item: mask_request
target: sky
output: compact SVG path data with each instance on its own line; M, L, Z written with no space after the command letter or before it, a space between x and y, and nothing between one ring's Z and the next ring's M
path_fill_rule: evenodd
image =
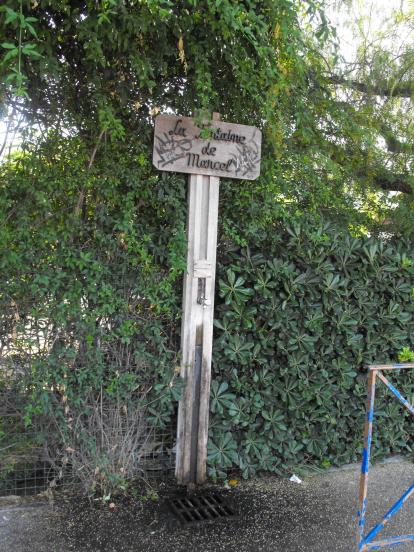
M399 48L401 44L413 39L411 31L402 25L396 26L390 24L390 20L395 13L414 11L414 0L353 0L352 2L343 0L332 0L327 11L328 17L337 29L341 53L349 61L354 60L359 41L354 39L358 25L361 31L356 34L364 36L368 44L379 38L380 33L384 33L388 29L388 46L393 50Z

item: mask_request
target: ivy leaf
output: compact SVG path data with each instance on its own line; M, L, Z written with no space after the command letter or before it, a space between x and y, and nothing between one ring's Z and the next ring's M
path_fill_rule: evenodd
M18 49L13 49L15 50L9 50L7 54L4 56L3 61L3 62L7 62L9 60L14 58L18 56L19 52Z
M230 335L226 346L224 350L225 355L230 359L234 361L240 362L242 364L248 364L252 356L251 348L252 350L254 346L254 341L245 342L242 337L238 334L234 335Z
M22 53L26 55L27 56L36 58L40 58L43 56L35 49L36 47L36 45L32 44L28 44L22 48Z
M245 449L248 454L252 454L257 457L259 457L262 451L265 449L266 445L264 437L260 436L257 432L249 431L246 436L246 438L242 443Z
M8 24L16 20L19 16L18 12L15 11L8 7L5 7L5 12L6 10L7 16L6 14L5 24Z
M233 300L237 302L242 302L247 301L249 297L253 294L253 290L250 288L242 287L245 282L244 278L240 276L236 279L235 273L229 268L227 271L227 283L223 280L219 281L220 290L219 293L221 297L225 297L226 304L230 304Z
M220 383L215 380L211 384L210 405L211 412L223 414L224 408L228 408L232 407L234 400L236 396L232 393L227 393L228 386L228 382L222 382Z
M220 435L218 439L209 441L208 448L208 459L209 463L216 465L222 468L229 468L233 465L239 463L239 456L237 452L238 447L236 442L233 437L232 433L228 432Z
M38 36L36 31L33 26L29 23L27 23L28 19L26 19L26 27L29 31L31 35L38 39Z

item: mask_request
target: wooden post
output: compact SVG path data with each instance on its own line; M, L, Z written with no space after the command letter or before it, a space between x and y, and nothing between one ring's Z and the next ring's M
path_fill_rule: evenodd
M176 476L179 484L191 487L204 482L206 478L206 469L212 351L217 234L219 191L219 177L194 174L189 177L187 234L188 238L187 268L184 280L181 344L182 357L181 366L181 376L187 381L178 412L176 468ZM219 120L219 114L213 114L213 120Z

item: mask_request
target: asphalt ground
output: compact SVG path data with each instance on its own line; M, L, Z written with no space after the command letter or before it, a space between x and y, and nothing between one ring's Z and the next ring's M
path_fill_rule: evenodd
M0 552L214 552L218 551L237 552L263 551L286 552L354 552L356 548L356 520L359 466L352 466L306 477L301 484L274 477L257 478L240 484L228 491L218 487L213 488L226 497L240 517L191 527L180 527L164 503L167 492L161 493L159 501L142 504L126 500L115 501L115 508L74 498L67 499L57 498L52 504L35 499L22 504L9 499L0 503ZM381 519L388 509L414 481L414 463L406 459L394 459L385 463L377 464L370 469L367 521L369 528ZM381 534L382 537L414 533L414 498L406 503ZM414 551L414 542L387 550Z

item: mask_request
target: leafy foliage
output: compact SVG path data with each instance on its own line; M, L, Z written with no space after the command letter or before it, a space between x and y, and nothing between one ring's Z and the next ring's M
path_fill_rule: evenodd
M404 347L399 354L398 358L400 362L413 362L414 360L414 352L408 347Z
M33 152L21 155L13 162L0 168L0 180L9 185L0 187L0 217L3 222L0 231L0 300L1 308L0 355L14 361L11 373L30 394L22 415L27 426L44 421L50 430L44 430L51 460L86 466L81 474L90 476L85 485L107 493L113 487L120 487L136 466L141 453L131 445L141 445L154 428L169 427L175 403L180 393L180 383L177 377L178 351L179 290L184 266L185 240L184 229L185 209L183 180L172 175L167 180L153 175L148 150L138 143L121 146L108 144L98 167L89 163L90 155L79 140L53 136ZM116 427L127 429L128 443L116 431ZM114 454L114 434L118 435L118 449ZM115 412L111 418L105 412Z
M275 48L279 50L280 59L301 61L294 48L301 48L301 32L297 17L297 7L317 14L317 2L247 2L183 0L151 0L124 2L117 0L95 2L88 0L80 2L39 0L33 6L19 0L5 0L0 26L8 43L15 43L21 28L36 39L36 51L43 57L39 59L22 58L21 70L28 92L25 105L32 116L43 111L52 125L56 116L94 134L98 114L101 109L114 114L127 127L148 116L152 107L164 108L168 106L183 113L199 109L216 110L244 121L247 113L256 120L271 116L269 95L274 95L274 84L280 77L286 80L275 59ZM13 69L13 58L3 62L3 73ZM237 84L238 91L236 103L234 88Z
M374 205L368 213L355 207L362 199L350 193L352 182L344 177L342 165L331 160L337 141L354 142L358 136L341 107L334 100L334 94L324 81L319 85L323 65L317 50L323 41L330 43L331 31L320 1L273 0L245 2L198 0L93 1L43 0L31 4L17 0L6 0L0 19L0 34L20 57L19 73L24 93L17 97L13 82L16 58L4 59L0 67L0 110L15 109L33 129L77 136L91 151L105 140L128 140L140 133L143 141L150 137L152 117L165 109L184 116L219 112L223 120L256 125L263 130L262 175L259 181L243 184L244 190L227 185L222 188L228 203L242 214L238 218L225 215L227 232L238 240L246 239L235 221L247 220L249 224L266 225L275 213L275 199L279 215L285 215L286 204L293 204L300 210L324 211L359 226L372 226ZM22 44L28 43L37 56L24 54L19 46L20 18L36 18L30 24L37 34L33 37L29 29L23 29ZM304 33L304 21L312 21L312 32ZM310 88L310 75L319 82ZM10 22L9 13L22 15Z
M258 125L264 132L262 174L256 182L221 183L218 313L216 324L215 379L212 385L210 459L211 475L237 465L246 476L260 470L282 471L293 464L312 461L326 465L354 460L359 445L365 390L362 362L393 359L402 347L412 347L412 242L391 240L392 232L410 233L405 225L394 224L384 237L384 219L391 214L387 192L379 198L372 167L380 165L373 126L364 126L371 108L358 97L345 107L319 53L333 35L319 1L137 0L53 0L4 0L0 13L2 60L0 67L0 108L19 111L31 127L17 155L7 158L0 168L0 260L1 347L11 351L24 372L24 386L32 394L24 416L27 425L40 415L53 416L61 441L80 464L79 449L86 450L90 473L103 473L118 460L101 451L93 435L77 436L74 427L88 427L90 404L108 403L118 409L145 407L153 424L163 426L171 421L179 391L175 375L178 354L181 283L185 257L185 181L181 176L156 172L151 163L152 116L164 110L187 115L218 110L224 120ZM378 436L377 449L382 454L404 448L404 420L395 404L383 402L380 412L390 415ZM318 221L321 216L342 224L341 233ZM382 236L383 240L354 237L368 232ZM122 484L122 474L110 472L111 480Z
M414 249L409 242L380 241L372 238L355 238L327 223L316 223L308 218L274 232L250 247L229 253L221 258L219 302L217 312L214 358L215 380L213 384L210 472L215 478L230 466L240 468L246 477L261 469L282 473L298 464L311 463L323 466L357 461L360 449L366 394L366 373L363 368L364 363L395 361L399 350L403 353L401 360L409 360L407 345L413 346L414 305L412 298L414 268L410 260ZM393 400L381 397L376 410L383 421L375 428L374 449L377 457L412 447L407 440L405 416ZM400 377L408 397L414 397L414 380L408 373Z
M27 78L22 71L22 65L24 62L24 58L31 59L38 59L42 57L37 48L37 44L32 40L38 38L33 23L37 22L37 18L23 15L23 0L19 0L19 5L17 11L7 6L2 6L2 10L5 14L4 25L11 27L17 31L16 42L3 42L0 46L6 52L3 60L3 64L9 66L9 72L6 76L5 81L11 88L12 92L17 96L24 96L29 99L25 86Z

